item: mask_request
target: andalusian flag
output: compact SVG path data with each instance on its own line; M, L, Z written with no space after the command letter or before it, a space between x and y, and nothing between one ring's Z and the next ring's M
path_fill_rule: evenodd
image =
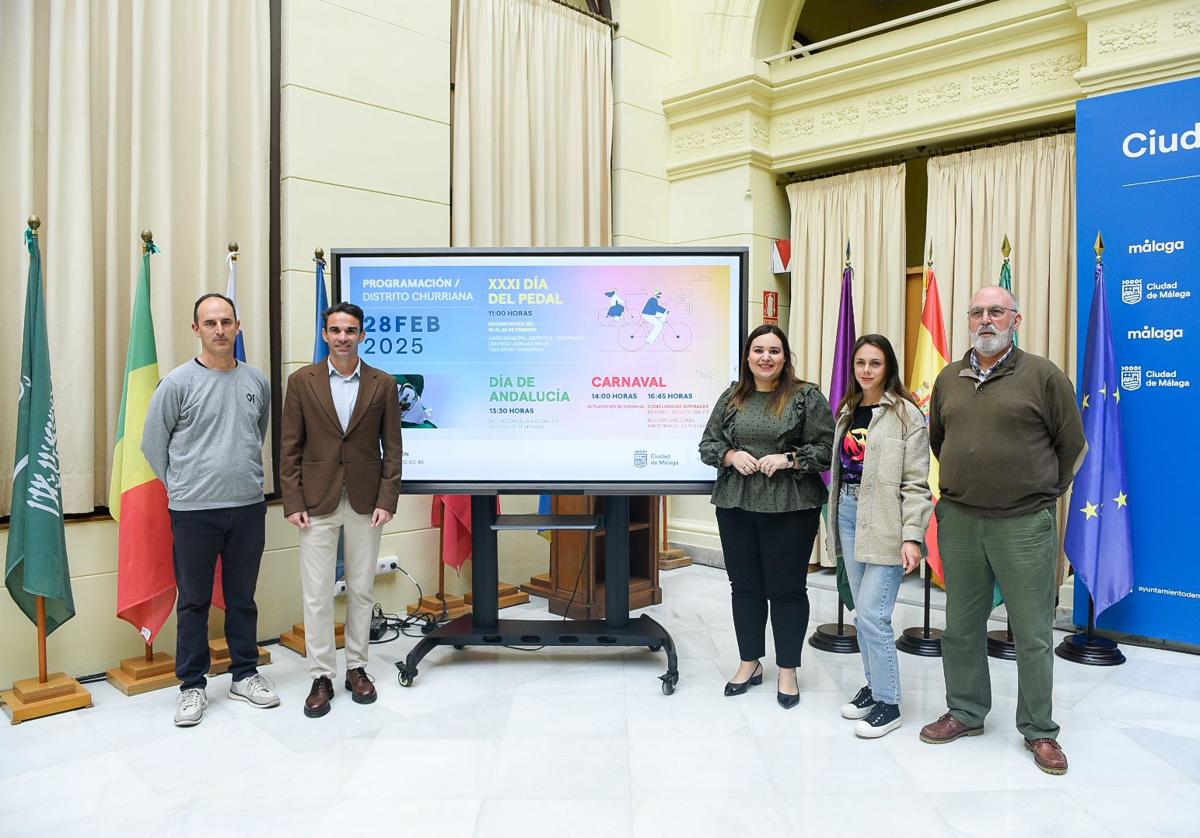
M172 559L173 540L166 488L156 476L141 451L143 430L151 398L159 382L159 374L150 301L150 254L159 250L151 241L145 246L134 304L121 405L118 421L109 499L110 515L119 522L117 616L131 623L148 643L152 642L172 612L176 593Z
M938 374L949 362L949 350L939 293L931 261L927 269L927 280L921 325L919 329L909 388L918 402L928 421L929 404L934 383ZM941 584L943 577L942 563L937 544L937 520L931 515L926 535L927 560L936 580ZM939 477L940 469L938 461L931 453L928 481L935 505L940 494Z
M56 430L39 243L34 229L27 229L25 235L30 255L22 349L11 513L5 564L5 584L16 605L36 624L38 596L45 599L47 636L75 615L67 558L62 511L60 467L56 441Z

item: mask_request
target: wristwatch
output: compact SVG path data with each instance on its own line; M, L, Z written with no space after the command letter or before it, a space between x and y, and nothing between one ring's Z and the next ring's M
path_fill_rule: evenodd
M789 467L795 468L795 462L796 462L794 453L790 451L785 453L785 454Z

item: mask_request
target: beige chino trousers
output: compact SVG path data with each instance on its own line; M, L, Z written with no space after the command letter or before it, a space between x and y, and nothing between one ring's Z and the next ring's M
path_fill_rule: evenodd
M310 527L300 530L300 562L306 650L312 678L327 677L332 680L336 673L336 650L334 634L334 591L339 531L344 533L344 569L346 585L345 654L347 671L367 665L370 621L373 602L373 586L383 527L371 528L371 514L357 514L343 491L338 507L328 515L310 516Z

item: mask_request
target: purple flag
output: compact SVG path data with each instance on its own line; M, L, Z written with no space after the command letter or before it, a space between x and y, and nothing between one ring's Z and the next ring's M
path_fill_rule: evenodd
M842 274L841 293L833 363L829 396L829 402L835 411L849 387L853 372L853 349L856 339L852 291L853 269L847 264Z
M1080 471L1075 477L1064 547L1077 575L1093 598L1096 616L1131 592L1133 583L1132 544L1127 492L1128 486L1119 407L1120 371L1115 361L1110 320L1105 291L1103 264L1097 261L1095 287L1091 307L1084 365L1081 405L1088 449Z
M849 243L847 243L847 263L842 274L841 293L830 388L828 395L830 405L836 416L837 409L850 384L853 371L853 348L856 341L852 289L853 270L849 264ZM822 472L821 476L828 487L830 481L830 472Z

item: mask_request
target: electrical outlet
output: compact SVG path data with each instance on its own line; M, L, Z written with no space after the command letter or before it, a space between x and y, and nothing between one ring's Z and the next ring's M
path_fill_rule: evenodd
M377 559L376 571L376 575L395 572L399 570L399 563L398 556L384 556Z
M340 596L345 594L346 590L346 583L344 579L342 580L336 580L334 587L334 592L335 596Z

